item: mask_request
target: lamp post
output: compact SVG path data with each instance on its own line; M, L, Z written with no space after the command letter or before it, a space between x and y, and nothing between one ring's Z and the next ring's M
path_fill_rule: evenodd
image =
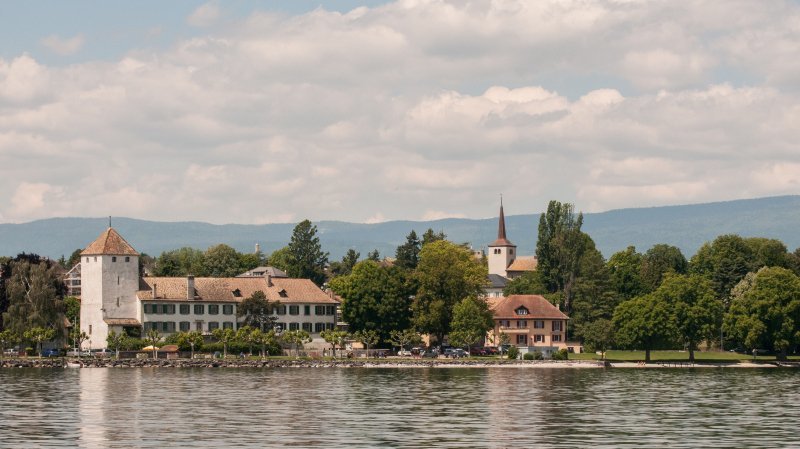
M194 341L190 341L191 353L191 359L195 358L194 357Z

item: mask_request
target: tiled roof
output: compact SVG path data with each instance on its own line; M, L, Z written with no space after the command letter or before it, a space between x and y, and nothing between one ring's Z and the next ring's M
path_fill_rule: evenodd
M187 277L143 277L137 295L140 300L153 300L153 287L155 286L157 300L190 301L222 301L239 302L250 296L257 291L262 291L269 301L279 301L284 304L299 303L337 304L338 302L320 289L311 281L307 279L272 278L269 286L265 277L250 277L220 278L202 277L194 278L195 298L191 300L187 300Z
M110 227L105 231L93 242L82 251L80 255L129 255L138 256L139 254L117 231Z
M131 318L107 318L103 320L107 325L129 326L142 326L138 319Z
M488 274L489 288L504 288L507 284L509 280L502 276L495 274Z
M534 256L528 256L526 257L519 257L514 260L511 265L507 268L506 272L517 271L535 271L538 265L538 259Z
M510 296L497 298L496 301L490 301L489 304L494 314L494 319L569 319L566 315L548 301L542 295L510 295ZM521 306L529 310L527 315L517 315L516 310Z

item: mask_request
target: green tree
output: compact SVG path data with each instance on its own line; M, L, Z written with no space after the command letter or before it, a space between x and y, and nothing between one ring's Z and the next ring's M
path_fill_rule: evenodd
M588 324L602 318L611 320L615 308L620 303L620 296L613 288L610 274L606 263L600 253L591 245L585 252L582 258L579 271L580 275L576 280L573 289L573 302L568 331L569 338L583 338L584 327Z
M635 246L629 246L626 250L617 252L610 257L606 264L609 272L611 285L621 299L626 300L643 294L645 290L641 277L642 265L642 255L636 251Z
M36 344L37 353L40 358L42 351L42 346L43 342L52 340L55 337L56 333L54 329L50 329L39 327L34 327L24 332L23 336L27 340L32 342Z
M753 237L744 239L750 248L754 257L753 266L753 271L762 267L778 267L789 268L788 252L784 243L779 240L765 238Z
M125 340L128 338L124 332L117 334L115 331L111 330L108 335L106 340L108 347L114 350L117 359L119 359L119 352L121 348L125 345Z
M397 247L395 256L396 258L395 265L401 268L411 270L415 269L419 260L419 254L421 247L421 243L417 236L416 232L413 230L407 235L405 243Z
M286 331L281 334L281 339L292 347L295 353L295 357L299 357L299 348L303 347L305 343L311 342L310 336L307 331L299 330L293 330L291 331Z
M331 263L330 270L333 276L345 276L350 274L357 263L360 257L360 253L355 251L354 249L349 249L348 251L342 259L341 262L335 262Z
M545 294L550 293L545 285L540 271L530 271L510 280L503 290L503 296L533 294Z
M244 325L260 329L264 331L272 329L275 325L277 317L273 316L273 312L280 302L269 302L264 293L260 290L255 292L249 297L244 299L239 305L237 309L237 317L244 317Z
M308 220L304 220L295 226L288 248L289 256L289 265L287 268L287 274L291 277L309 279L318 285L322 285L325 281L326 277L324 271L328 261L328 253L323 251L317 233L317 227Z
M291 264L291 254L288 246L274 251L268 258L268 264L273 267L277 268L287 273Z
M396 267L383 267L374 261L366 260L357 264L350 275L332 279L330 283L331 289L342 297L342 316L344 321L348 323L352 331L375 330L379 332L382 339L386 340L392 330L408 328L410 323L410 298L414 293L405 271Z
M346 343L346 339L349 337L349 333L343 330L337 329L329 329L321 332L320 335L325 341L331 345L333 353L333 357L336 358L336 351L337 347L340 349L344 349Z
M367 256L367 260L373 261L376 262L380 262L381 260L380 254L378 250L374 248L374 250L368 253Z
M580 262L589 240L589 236L581 232L583 220L582 213L575 214L573 205L568 203L563 204L557 201L550 201L547 211L540 216L536 254L538 261L537 270L541 271L544 282L550 292L563 291L563 303L565 312L571 312L572 288L577 278Z
M82 331L81 331L79 327L74 327L70 334L70 338L72 339L74 347L80 349L85 341L89 340L89 335Z
M399 347L400 349L404 349L408 346L422 344L422 337L413 329L398 330L394 330L390 332L389 341L392 345Z
M5 349L13 346L19 342L19 336L10 330L6 330L0 331L0 359L4 355Z
M65 263L64 268L68 270L75 266L76 264L80 262L82 249L78 248L73 251L70 256Z
M412 322L418 330L436 336L438 342L442 342L445 334L449 333L453 315L453 306L464 298L472 296L480 297L487 282L487 269L473 258L471 251L463 246L454 244L446 240L438 240L424 245L421 250L419 263L414 275L419 286L412 304Z
M157 359L158 348L157 345L161 342L162 338L161 334L155 329L151 329L147 331L144 340L153 348L152 353L154 359Z
M733 299L724 324L727 333L750 349L766 349L775 351L779 360L785 360L789 349L800 343L800 278L789 270L778 267L765 267L758 271L752 281L752 285L739 296Z
M380 336L378 332L374 330L362 330L354 333L353 338L357 341L361 343L365 346L367 353L367 357L369 357L370 350L374 345L378 344L380 340Z
M250 270L266 264L266 259L261 251L253 253L239 253L239 262L238 264L242 272Z
M217 341L223 345L223 359L227 357L227 349L229 344L235 340L237 336L236 332L232 329L225 329L217 328L212 331L212 335Z
M5 328L10 329L19 335L23 335L25 331L35 328L55 329L57 335L62 335L64 330L64 318L63 285L56 268L43 261L39 263L31 263L30 259L9 262L11 274L6 283L6 289L8 304L7 310L3 315L3 323Z
M262 359L265 359L270 352L269 348L274 348L278 346L278 339L274 330L263 331L260 329L253 329L250 333L249 340L260 346Z
M233 248L224 244L221 244L208 248L204 255L203 266L205 274L212 277L233 277L247 270L242 268L241 261L241 255Z
M604 318L600 318L585 325L583 332L583 343L592 351L601 351L601 359L605 359L605 355L608 348L613 344L614 338L614 332L613 323L609 320Z
M197 350L201 350L204 342L204 338L201 332L197 331L191 331L189 332L181 332L177 334L177 343L182 351L183 350L190 349L191 353L191 358L194 359L194 352Z
M73 296L69 296L64 298L65 315L68 320L73 328L80 328L80 299Z
M699 342L704 340L713 338L721 322L723 310L723 303L716 298L710 282L706 279L696 275L680 275L674 274L667 274L660 286L652 295L658 303L664 302L671 307L674 318L676 337L689 352L689 360L694 361L694 352Z
M422 246L438 241L446 240L447 237L443 231L437 232L439 233L434 232L430 227L423 235L421 244Z
M494 327L493 315L485 300L478 297L471 296L465 298L454 306L449 340L452 345L458 347L470 347L480 342L486 335L488 331Z
M204 265L205 253L200 250L188 247L183 247L175 250L164 252L155 260L155 265L153 271L154 276L173 277L184 276L188 275L205 276L208 274Z
M690 262L690 272L705 276L711 280L713 287L718 298L722 299L728 296L732 288L749 272L755 268L753 264L754 258L753 251L744 239L737 235L723 235L718 237L711 243L704 244L692 258Z
M656 290L659 286L663 278L667 273L672 272L679 274L683 274L687 273L688 267L688 263L678 247L662 244L656 244L643 255L641 263L641 279L646 291L649 292Z
M649 363L651 350L671 347L674 343L676 330L670 304L651 294L634 298L623 302L615 309L613 320L613 326L616 330L616 341L619 346L626 349L632 349L645 350L646 356L645 361Z

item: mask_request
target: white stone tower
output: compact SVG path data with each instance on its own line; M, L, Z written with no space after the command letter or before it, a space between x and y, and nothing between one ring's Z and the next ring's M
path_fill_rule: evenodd
M506 238L506 232L502 199L501 200L498 228L498 237L492 244L488 245L488 273L507 277L507 269L516 258L516 246Z
M119 333L127 326L141 326L138 302L136 295L139 284L139 253L110 226L81 253L81 279L82 287L80 317L80 329L89 336L89 340L83 343L83 349L107 348L106 339L110 330L114 330Z

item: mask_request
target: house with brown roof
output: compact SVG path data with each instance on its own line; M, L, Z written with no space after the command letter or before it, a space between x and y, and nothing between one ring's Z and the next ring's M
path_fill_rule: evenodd
M520 348L521 352L529 352L538 351L547 356L560 349L570 349L566 339L566 333L568 317L541 295L511 295L507 297L488 298L489 305L494 315L494 327L490 332L486 342L495 346L500 344L502 334L506 334L509 338L509 343L515 345ZM580 352L580 350L573 347L573 351Z
M263 276L252 276L227 278L163 277L140 277L138 268L139 254L115 229L109 227L81 253L81 330L90 337L84 344L85 348L107 348L106 340L110 331L132 335L140 335L152 329L164 335L181 331L199 331L207 335L217 328L238 329L245 318L237 316L237 309L242 301L257 291L262 291L270 302L281 302L275 311L278 326L283 330L305 330L318 340L320 331L335 327L338 301L307 279L293 279L278 271L264 270Z

